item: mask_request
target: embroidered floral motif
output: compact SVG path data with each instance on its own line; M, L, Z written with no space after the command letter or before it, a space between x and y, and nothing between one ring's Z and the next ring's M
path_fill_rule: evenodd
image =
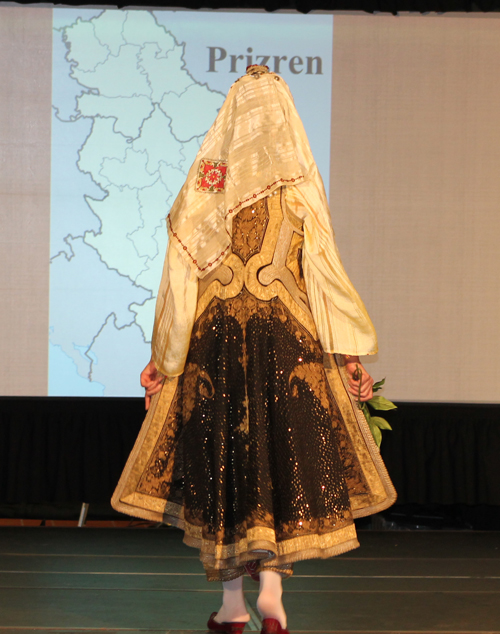
M206 159L202 159L200 162L196 189L198 191L209 193L218 193L224 190L227 171L227 163L223 161L219 161Z

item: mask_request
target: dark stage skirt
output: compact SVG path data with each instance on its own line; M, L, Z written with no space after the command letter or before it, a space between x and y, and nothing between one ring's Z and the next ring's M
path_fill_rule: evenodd
M113 498L113 506L119 511L172 524L185 530L184 542L197 548L210 579L229 579L240 574L242 564L256 559L282 570L297 560L336 555L358 546L353 517L375 513L391 505L396 496L365 420L347 390L347 376L340 356L323 354L308 306L301 266L302 231L285 214L279 192L239 212L234 219L232 253L200 284L197 314L184 372L179 378L166 380L161 393L156 395ZM273 278L269 283L265 269L272 264ZM283 276L275 253L281 253Z

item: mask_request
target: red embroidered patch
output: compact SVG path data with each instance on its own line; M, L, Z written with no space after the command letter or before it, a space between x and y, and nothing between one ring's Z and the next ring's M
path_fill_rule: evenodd
M196 185L196 190L199 191L211 193L215 193L222 192L224 189L227 170L227 163L223 161L210 160L206 159L202 159L200 162L197 182Z

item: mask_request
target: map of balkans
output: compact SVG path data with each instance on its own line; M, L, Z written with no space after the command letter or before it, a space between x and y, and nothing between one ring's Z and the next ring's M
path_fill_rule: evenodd
M167 241L165 217L183 183L203 139L224 100L223 95L196 81L184 65L184 47L150 12L106 10L88 19L82 16L65 26L55 27L54 58L60 51L59 68L66 68L59 87L54 65L54 106L53 153L60 153L53 159L51 253L50 355L49 388L50 395L139 395L139 364L148 361L157 290L161 277Z

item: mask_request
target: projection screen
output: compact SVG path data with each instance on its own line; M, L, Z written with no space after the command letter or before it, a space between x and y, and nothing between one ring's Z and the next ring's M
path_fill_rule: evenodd
M362 360L375 378L387 377L386 396L398 401L500 402L499 379L500 258L497 243L500 232L500 21L494 16L383 16L314 14L121 10L15 7L0 7L1 254L0 385L1 395L98 396L141 396L138 374L149 358L154 303L167 241L165 218L204 137L233 81L252 63L266 63L288 81L329 194L333 222L346 269L365 302L379 334L380 354Z

